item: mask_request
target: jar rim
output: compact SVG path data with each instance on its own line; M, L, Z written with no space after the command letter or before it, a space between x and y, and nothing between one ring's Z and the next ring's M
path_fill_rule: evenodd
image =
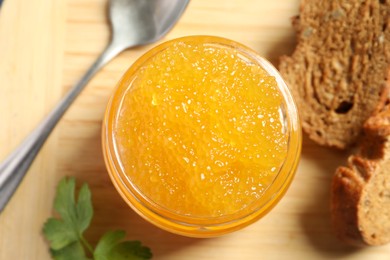
M211 236L216 233L226 233L238 229L255 221L265 214L276 204L286 191L295 173L299 161L301 146L301 133L299 117L296 105L288 87L275 67L268 61L249 48L237 42L224 38L213 36L187 36L168 41L153 48L140 57L125 73L119 82L107 106L103 124L102 138L104 158L112 181L117 190L128 204L143 217L164 229L180 234L194 236ZM177 42L190 43L194 41L197 43L222 45L228 48L233 48L240 53L250 57L271 76L275 77L278 88L283 97L283 105L285 105L285 119L288 132L288 139L286 159L276 175L273 181L267 188L260 198L261 203L257 203L233 214L217 217L196 217L179 214L168 210L148 200L132 183L121 166L120 157L116 148L113 132L113 126L116 116L115 103L122 98L127 87L121 90L120 86L131 86L135 72L152 57Z

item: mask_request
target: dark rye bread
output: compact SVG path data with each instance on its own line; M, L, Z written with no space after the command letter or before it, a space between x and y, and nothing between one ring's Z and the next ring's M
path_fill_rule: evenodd
M285 56L281 58L279 70L291 89L298 105L304 131L315 141L319 144L343 149L356 142L361 132L362 126L369 116L382 106L390 86L390 0L301 0L300 15L293 19L293 24L297 32L297 46L292 56Z
M390 109L388 109L368 119L364 126L364 133L359 154L350 156L348 162L348 167L339 167L336 172L333 178L331 194L331 207L332 221L334 229L339 238L353 245L381 245L390 242Z

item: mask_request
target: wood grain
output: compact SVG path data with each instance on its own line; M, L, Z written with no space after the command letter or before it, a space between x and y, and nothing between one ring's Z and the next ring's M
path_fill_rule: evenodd
M156 259L260 259L327 259L332 258L355 259L389 259L390 245L357 250L341 244L333 235L329 221L329 189L332 173L338 165L345 162L347 154L317 146L305 137L302 158L296 177L286 196L271 213L256 223L242 230L226 236L210 239L192 239L171 234L161 230L144 221L125 205L113 187L108 177L102 157L100 140L101 122L106 104L114 86L127 67L152 46L144 46L124 52L98 73L65 116L48 141L11 202L0 216L0 259L50 259L47 245L41 234L41 228L46 218L52 214L52 202L57 181L64 175L76 176L80 183L88 182L93 192L95 216L87 236L94 244L102 233L109 229L121 228L127 231L129 239L139 239L145 244L151 247ZM6 0L0 10L0 158L4 158L40 120L50 109L64 92L78 80L104 47L109 39L109 29L105 15L106 0ZM164 40L186 35L205 34L227 37L247 45L275 63L280 55L291 53L294 45L294 33L290 25L290 17L298 12L299 0L286 1L282 0L267 1L251 0L192 0L182 19Z

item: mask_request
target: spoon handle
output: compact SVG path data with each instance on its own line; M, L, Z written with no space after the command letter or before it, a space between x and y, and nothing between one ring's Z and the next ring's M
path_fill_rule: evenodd
M17 188L46 140L56 125L78 95L84 88L91 78L107 63L124 49L123 47L111 42L97 59L95 62L81 79L61 100L58 104L46 117L22 142L0 165L0 213L1 213Z

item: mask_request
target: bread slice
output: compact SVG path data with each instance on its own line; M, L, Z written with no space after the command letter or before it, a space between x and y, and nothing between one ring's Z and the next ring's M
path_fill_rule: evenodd
M297 47L291 56L282 56L279 66L279 70L291 89L298 105L304 131L308 134L311 139L322 145L331 146L343 149L356 142L361 132L362 126L369 116L382 106L390 86L390 0L302 0L299 16L293 18L293 24L297 32Z
M331 197L331 210L333 226L338 237L347 242L354 245L381 245L390 242L390 109L386 108L385 110L374 116L368 119L364 126L364 135L359 154L350 156L348 162L348 167L339 167L333 177Z

